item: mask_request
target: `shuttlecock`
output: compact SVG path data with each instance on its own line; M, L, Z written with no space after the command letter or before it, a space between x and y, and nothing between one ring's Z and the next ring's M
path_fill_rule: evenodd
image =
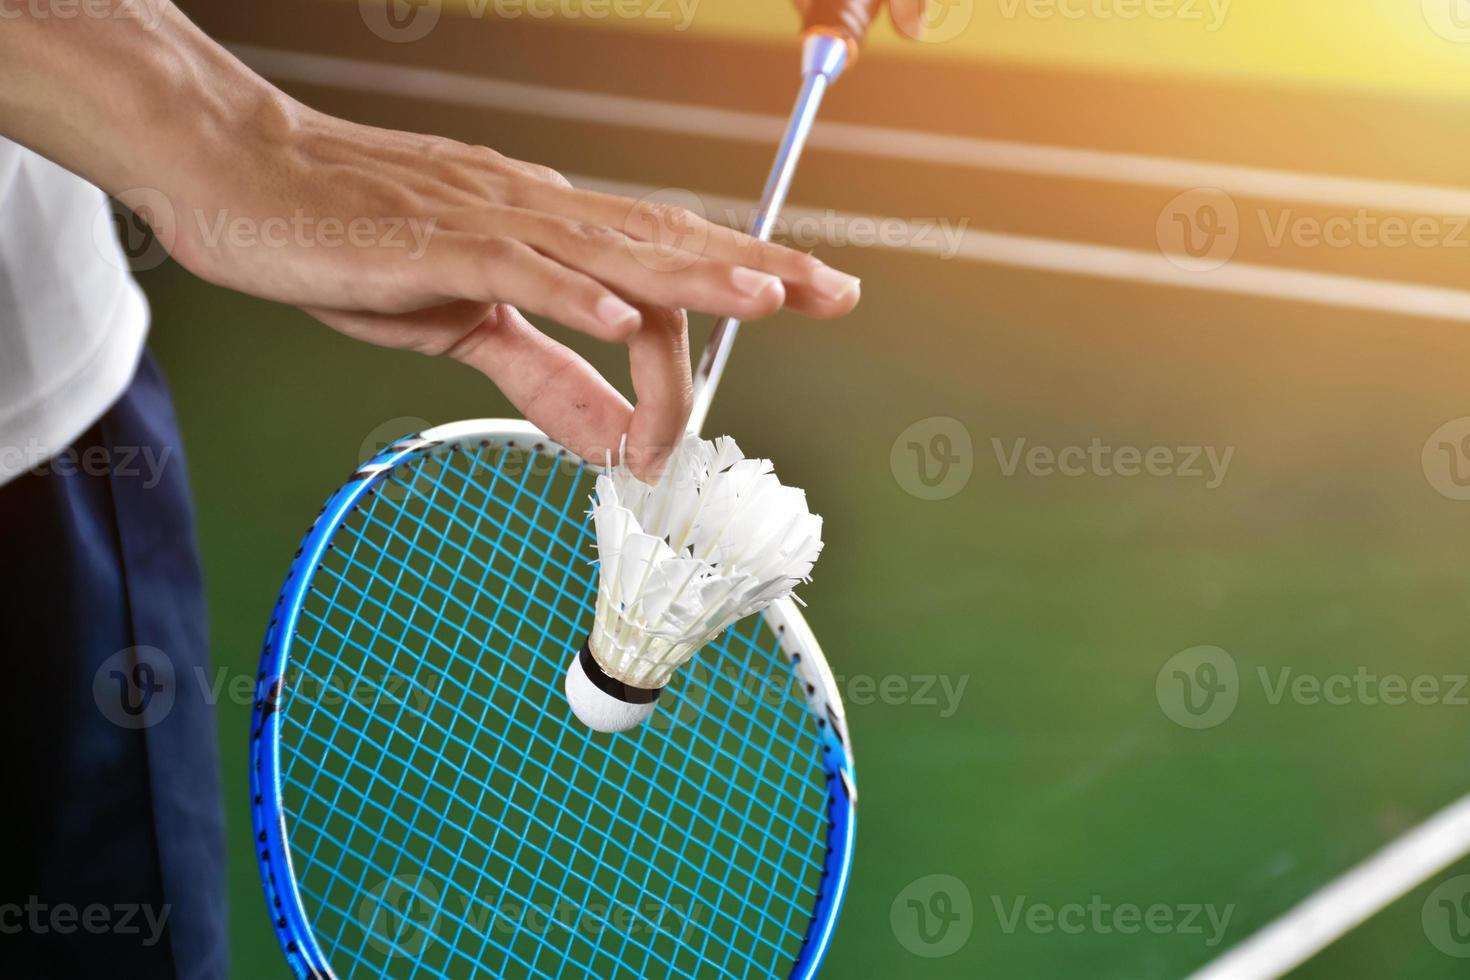
M804 491L780 484L768 460L745 458L732 438L705 441L690 433L676 450L656 484L640 482L623 463L598 477L592 510L600 563L595 619L588 641L568 669L565 687L570 706L587 727L603 732L626 731L647 719L674 672L732 623L759 612L804 582L821 550L821 518L809 512Z

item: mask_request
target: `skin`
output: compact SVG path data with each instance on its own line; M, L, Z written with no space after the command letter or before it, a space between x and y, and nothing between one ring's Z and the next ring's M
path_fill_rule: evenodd
M763 243L679 209L574 188L556 171L448 139L365 126L315 111L277 90L200 32L175 7L149 5L157 24L132 16L40 17L29 4L0 23L0 132L85 178L136 209L179 263L208 282L297 307L344 334L378 345L450 357L481 372L500 388L523 415L557 441L591 460L616 451L626 435L627 459L637 473L651 478L684 430L693 397L685 310L757 320L786 307L820 319L846 315L860 299L859 281L799 251ZM636 408L575 352L532 326L521 311L547 316L584 335L628 346ZM922 0L892 0L894 20L918 28ZM295 220L314 230L268 241L262 230ZM332 221L363 233L324 245ZM424 233L412 248L395 230L407 221ZM241 226L263 232L250 238L217 231Z

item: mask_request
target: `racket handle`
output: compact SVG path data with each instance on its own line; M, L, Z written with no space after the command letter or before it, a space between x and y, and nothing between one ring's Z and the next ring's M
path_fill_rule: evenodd
M883 4L883 0L810 0L804 19L805 34L824 33L839 37L846 41L851 55L855 56L865 39L874 17Z

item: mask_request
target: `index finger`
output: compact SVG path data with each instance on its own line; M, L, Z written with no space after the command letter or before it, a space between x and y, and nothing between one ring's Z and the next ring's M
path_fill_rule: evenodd
M686 208L595 191L537 182L520 190L519 205L620 230L631 239L659 242L670 250L670 275L678 275L681 256L691 262L700 257L727 262L775 275L786 285L786 306L823 319L844 315L855 307L860 297L860 280L831 267L804 252L761 240L709 220Z

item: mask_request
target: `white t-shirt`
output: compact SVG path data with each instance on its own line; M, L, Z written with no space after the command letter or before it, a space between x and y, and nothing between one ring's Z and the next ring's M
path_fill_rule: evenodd
M106 198L98 188L23 147L0 137L0 485L62 451L106 412L125 390L137 366L147 330L148 307L114 235Z

